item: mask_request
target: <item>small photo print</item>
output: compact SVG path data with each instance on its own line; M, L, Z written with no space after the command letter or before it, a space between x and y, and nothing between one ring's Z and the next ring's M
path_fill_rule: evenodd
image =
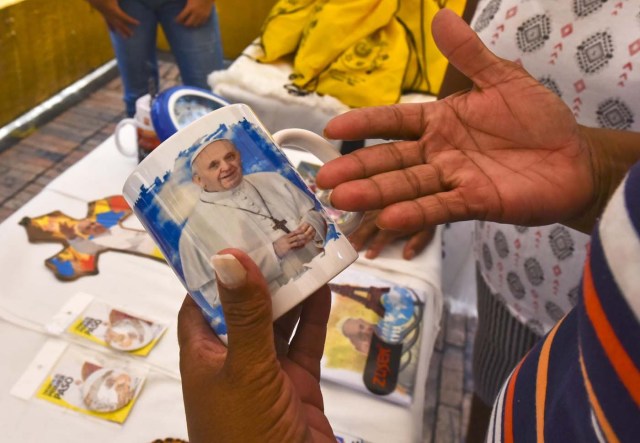
M167 329L166 325L147 320L112 307L103 302L95 302L76 319L67 330L68 333L94 342L100 345L139 356L147 356Z
M220 125L194 140L176 155L173 167L141 188L134 209L189 292L202 309L218 336L225 340L226 329L217 292L215 273L211 264L211 257L226 248L237 248L243 250L257 263L265 277L272 295L276 295L282 287L293 285L323 257L326 246L341 235L314 194L307 189L303 180L270 138L260 127L244 118L238 121Z
M53 335L65 334L73 338L89 341L100 346L106 347L133 355L144 357L148 355L162 337L168 327L166 323L133 313L105 302L87 293L79 292L69 299L54 317L46 324L46 329Z
M108 358L76 347L69 347L48 372L35 394L36 398L85 415L121 424L125 422L140 392L146 376L146 370L131 363Z

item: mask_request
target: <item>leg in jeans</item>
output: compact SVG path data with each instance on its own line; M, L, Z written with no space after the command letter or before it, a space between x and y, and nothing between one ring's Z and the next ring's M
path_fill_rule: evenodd
M128 116L132 117L135 113L135 101L140 97L148 93L149 78L153 78L157 86L158 78L158 72L156 54L156 38L157 22L154 10L141 0L121 0L119 3L124 12L138 20L140 24L134 28L132 37L125 38L114 32L110 32L112 42L124 88L124 99Z
M223 68L223 55L217 13L214 6L207 22L201 26L194 28L184 26L176 22L175 18L185 6L185 0L171 0L165 2L157 8L158 17L168 41L179 68L183 85L194 86L209 90L207 77L213 70L219 70Z

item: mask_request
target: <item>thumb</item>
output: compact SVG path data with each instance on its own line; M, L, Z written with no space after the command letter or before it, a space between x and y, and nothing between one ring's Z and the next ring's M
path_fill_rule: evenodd
M259 268L247 254L237 249L226 249L211 257L211 263L216 272L218 283L218 290L228 332L228 352L226 365L233 371L241 373L252 366L257 362L276 361L276 356L273 335L271 299L266 282Z
M463 19L450 10L445 8L436 13L431 26L433 36L438 48L451 64L480 88L495 84L506 73L513 70L506 63L500 63L501 59L491 52L482 42L478 36Z

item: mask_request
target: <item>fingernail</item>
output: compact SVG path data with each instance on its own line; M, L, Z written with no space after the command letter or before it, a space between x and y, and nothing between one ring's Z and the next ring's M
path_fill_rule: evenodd
M220 255L215 255L211 257L211 263L221 283L226 287L230 289L234 289L243 286L246 281L247 273L245 269L237 259L232 254L224 254Z
M316 192L316 196L320 202L320 203L326 207L332 208L331 199L332 189L328 189L330 190L320 190Z
M410 250L406 252L405 256L406 260L410 260L414 258L416 254L415 250Z

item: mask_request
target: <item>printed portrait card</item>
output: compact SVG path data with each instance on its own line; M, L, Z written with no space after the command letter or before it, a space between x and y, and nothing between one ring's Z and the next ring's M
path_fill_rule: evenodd
M86 293L78 293L68 301L46 327L49 332L58 335L63 334L81 340L87 340L95 344L115 350L143 357L147 356L165 333L167 327L165 323L135 314L127 310L113 306Z
M55 406L73 411L86 416L120 424L125 422L141 390L147 374L147 369L131 360L118 359L55 339L48 340L18 381L11 391L12 395L27 400L43 401Z

